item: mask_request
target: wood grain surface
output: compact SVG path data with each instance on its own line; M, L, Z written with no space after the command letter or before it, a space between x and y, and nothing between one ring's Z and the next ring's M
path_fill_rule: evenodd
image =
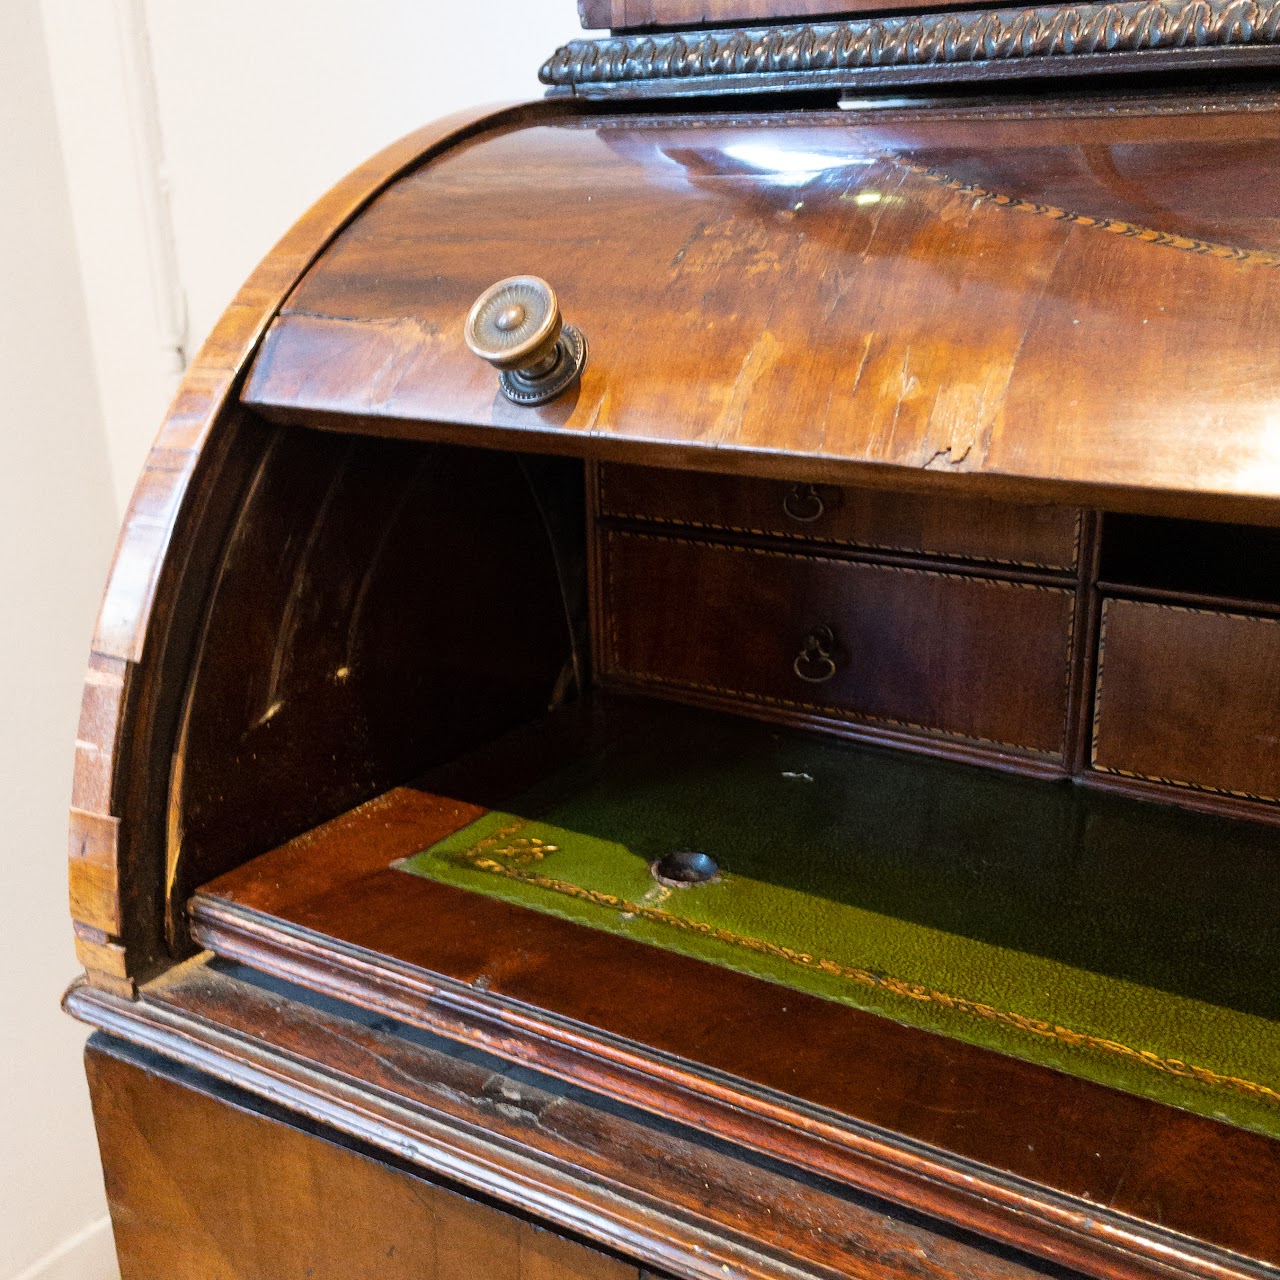
M1280 1262L1280 1144L1182 1111L799 993L775 984L392 870L387 862L418 851L479 816L484 784L460 789L467 803L403 788L231 873L197 895L191 907L197 940L216 952L394 1017L473 1043L763 1152L1102 1277L1241 1274L1230 1255Z
M898 8L888 0L579 0L579 11L583 26L588 29L607 28L620 31L660 27L679 27L734 23L764 23L773 20L805 20L882 11ZM940 3L914 6L918 8L942 7Z
M273 1108L265 1115L209 1078L166 1072L164 1064L100 1037L89 1043L86 1061L122 1280L345 1280L373 1276L393 1280L640 1280L637 1268L341 1144Z
M775 710L812 714L836 722L965 742L1000 756L1022 753L1060 762L1065 749L1075 594L1068 586L990 578L894 564L867 564L770 546L688 540L657 533L608 531L601 542L604 680L627 680L656 695L697 694L746 714L770 716ZM802 662L808 639L820 627L831 637L829 669L808 672ZM1019 680L1004 679L1010 647L1020 654Z
M713 470L1053 501L1273 521L1280 517L1280 455L1273 425L1280 400L1280 362L1255 337L1280 322L1280 102L1228 96L1205 102L1090 102L1076 110L1024 103L754 116L592 116L539 124L472 142L392 186L322 256L269 329L244 398L285 421ZM498 392L495 372L466 349L461 330L470 304L494 279L529 271L549 279L592 350L580 386L541 408L516 407Z
M1280 619L1162 603L1105 599L1103 609L1092 760L1094 768L1120 775L1280 803Z
M743 477L641 467L605 465L596 468L597 510L601 517L724 533L769 536L876 551L947 557L1069 572L1076 567L1081 535L1081 512L1069 507L1032 506L953 497L757 480Z

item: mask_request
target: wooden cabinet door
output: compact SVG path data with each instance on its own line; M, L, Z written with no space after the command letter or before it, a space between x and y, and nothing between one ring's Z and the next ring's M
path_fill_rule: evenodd
M122 1280L395 1280L639 1280L637 1268L288 1123L218 1097L215 1082L186 1084L136 1064L106 1041L93 1040L86 1061Z

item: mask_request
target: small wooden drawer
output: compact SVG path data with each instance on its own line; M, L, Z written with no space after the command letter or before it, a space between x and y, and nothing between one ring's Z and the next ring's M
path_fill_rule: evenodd
M1095 706L1092 759L1095 770L1280 803L1280 619L1111 598L1104 600Z
M804 713L893 731L936 734L1058 758L1063 754L1075 593L1072 589L639 533L607 531L602 535L604 674L685 692L696 699Z
M604 463L598 470L598 501L601 516L732 532L793 538L907 554L934 555L1069 571L1077 565L1080 513L1076 508L1020 505L995 501L807 484Z

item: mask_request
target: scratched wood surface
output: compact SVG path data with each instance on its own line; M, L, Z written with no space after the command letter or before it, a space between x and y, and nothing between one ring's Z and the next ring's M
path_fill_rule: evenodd
M391 187L320 259L270 328L244 398L288 420L392 434L427 435L701 468L916 487L940 480L952 489L1179 512L1238 513L1274 522L1280 493L1280 359L1257 336L1280 323L1280 101L1222 98L1206 105L1077 104L1056 112L1025 106L753 117L592 117L538 124L470 144ZM471 301L496 278L530 271L550 280L592 348L581 386L542 408L517 407L498 394L494 371L466 350L461 330Z
M122 1280L342 1280L373 1276L390 1280L639 1280L638 1267L577 1243L357 1150L335 1143L329 1133L309 1131L291 1117L255 1111L244 1096L219 1088L212 1079L171 1074L155 1059L99 1038L89 1045L86 1060Z
M69 837L70 896L78 954L93 981L124 993L132 990L136 976L164 964L165 864L169 770L179 727L181 700L217 553L261 459L265 439L237 410L234 392L269 320L317 254L380 188L423 158L489 124L499 128L541 108L537 106L496 113L471 111L430 124L368 160L319 201L281 241L244 285L193 362L157 436L124 521L92 644L78 730Z
M354 1214L330 1197L310 1223L344 1262L343 1227L356 1249L375 1231L408 1243L438 1234L436 1197L447 1194L408 1175L421 1173L487 1198L512 1214L534 1216L653 1269L689 1280L835 1280L842 1276L868 1280L1023 1280L1073 1275L841 1184L756 1158L743 1149L505 1061L490 1050L482 1033L465 1046L294 988L267 989L240 971L193 963L148 986L134 1005L86 987L71 993L73 1011L116 1037L108 1051L117 1059L135 1053L122 1040L189 1063L183 1089L166 1083L163 1064L150 1055L145 1065L161 1079L150 1089L133 1067L93 1061L95 1110L118 1130L125 1150L114 1163L150 1176L141 1188L110 1179L127 1243L164 1244L155 1220L172 1222L179 1199L197 1225L195 1250L217 1237L239 1242L263 1214L243 1202L245 1188L256 1188L271 1205L271 1149L307 1151L321 1186L350 1179ZM533 1229L528 1223L471 1205L472 1229L497 1242L537 1243L560 1263L557 1280L626 1280L621 1263ZM351 1153L225 1117L208 1094L248 1110L255 1098L290 1109L293 1124L322 1127L321 1134L358 1140L367 1153L400 1166L361 1170ZM240 1184L228 1188L227 1205L201 1203L197 1184L219 1182L219 1167L209 1160L228 1131L242 1143L226 1160ZM289 1177L276 1205L308 1210L308 1188ZM465 1275L480 1280L507 1276L502 1255ZM365 1204L364 1192L386 1183L393 1214ZM342 1278L384 1274L349 1265ZM263 1269L250 1274L281 1280L292 1272ZM526 1253L523 1280L541 1278ZM428 1256L413 1275L433 1276ZM193 1147L203 1159L193 1170L188 1161ZM405 1202L408 1188L416 1188L420 1204Z

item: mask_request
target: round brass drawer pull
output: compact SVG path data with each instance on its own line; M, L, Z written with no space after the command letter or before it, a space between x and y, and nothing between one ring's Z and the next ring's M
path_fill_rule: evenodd
M467 318L463 335L470 350L500 371L500 387L508 399L526 407L546 403L573 384L580 376L587 359L587 341L578 329L563 322L556 294L547 281L535 276L514 276L498 282L479 296Z
M795 675L803 681L813 684L825 683L837 673L837 665L834 656L836 645L834 634L829 627L821 626L816 628L805 637L800 650L793 661L792 668Z
M825 514L825 505L816 487L810 484L793 484L784 497L782 504L785 514L790 518L801 523L814 523Z

